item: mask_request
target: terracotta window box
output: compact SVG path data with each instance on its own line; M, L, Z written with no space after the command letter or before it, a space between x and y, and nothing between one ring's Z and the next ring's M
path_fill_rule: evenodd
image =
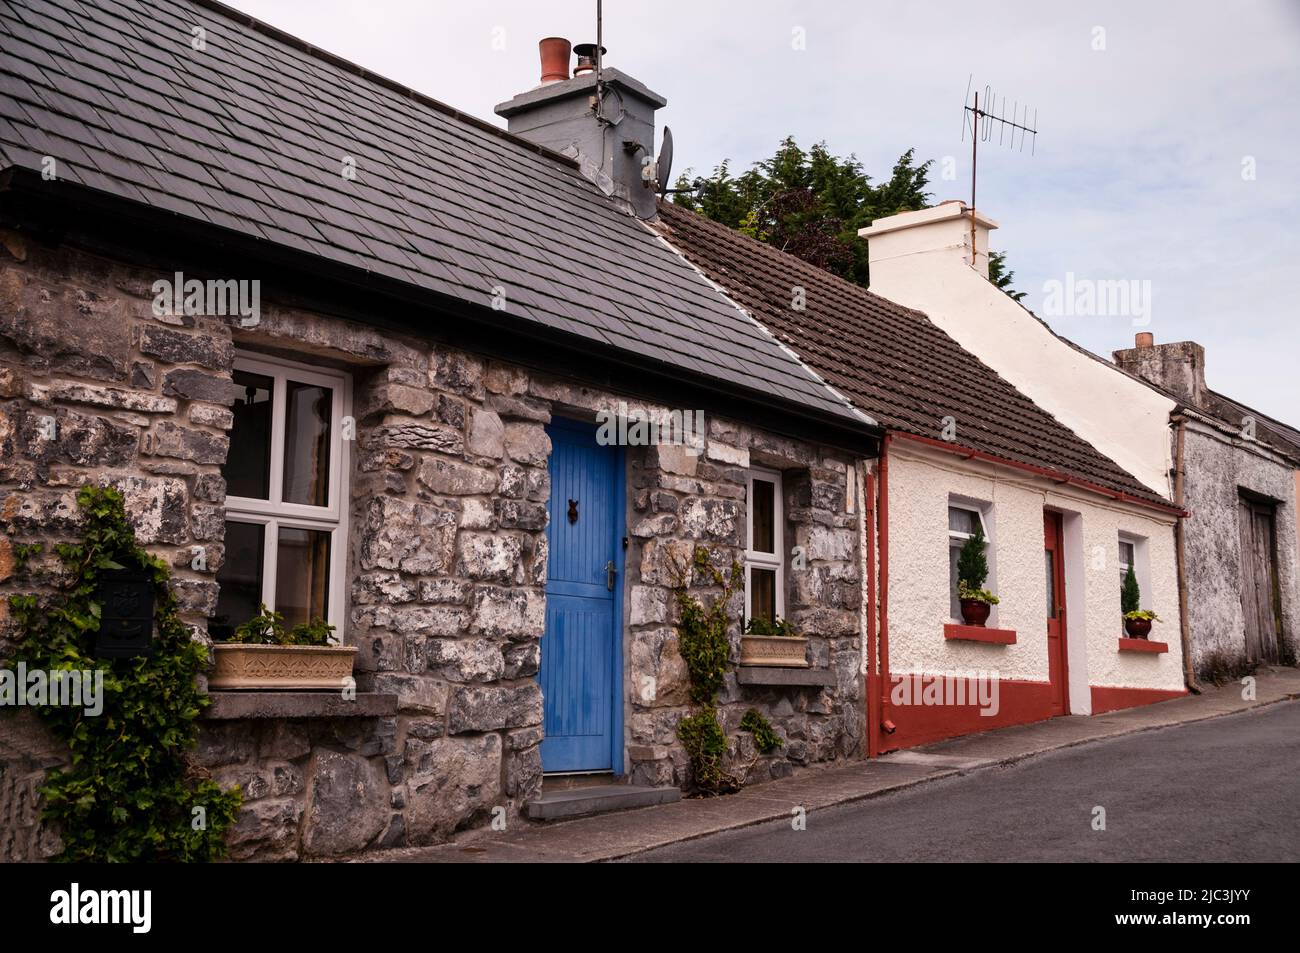
M973 626L957 623L944 625L944 637L948 640L974 641L990 644L1007 645L1016 644L1016 634L1014 630L999 629L980 626Z
M325 690L340 691L348 685L357 647L334 645L325 646L273 645L216 642L213 646L214 666L207 685L213 690Z
M803 637L743 635L741 639L740 665L745 666L807 668L806 649L808 639Z
M1119 651L1126 651L1152 653L1167 653L1169 648L1167 643L1142 639L1136 639L1124 637L1119 637Z

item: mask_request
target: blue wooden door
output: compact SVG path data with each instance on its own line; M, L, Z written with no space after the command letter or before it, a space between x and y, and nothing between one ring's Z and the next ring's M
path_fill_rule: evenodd
M544 699L544 739L541 745L542 768L547 772L621 770L619 682L621 678L622 484L621 455L617 447L597 445L595 427L557 420L547 429L551 438L549 547L546 621L538 676Z

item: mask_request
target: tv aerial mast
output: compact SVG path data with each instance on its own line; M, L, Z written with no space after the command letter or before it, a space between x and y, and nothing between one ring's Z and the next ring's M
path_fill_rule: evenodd
M998 132L998 147L1005 143L1014 151L1019 132L1019 151L1023 152L1026 136L1030 139L1032 157L1036 149L1037 121L1037 107L1033 111L1032 126L1027 103L1022 107L1018 100L1014 101L1008 119L1005 95L999 104L997 94L986 84L982 96L977 88L971 96L973 73L969 79L963 110L962 142L969 128L972 139L971 194L969 210L971 221L971 246L972 266L976 260L976 194L978 149L980 142L991 143L994 130Z

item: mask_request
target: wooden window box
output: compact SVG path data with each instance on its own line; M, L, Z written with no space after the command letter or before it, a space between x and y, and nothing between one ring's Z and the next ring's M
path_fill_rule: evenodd
M982 642L990 644L1009 645L1016 643L1016 634L1014 630L999 629L979 626L971 626L953 623L944 625L944 637L948 640L956 640Z

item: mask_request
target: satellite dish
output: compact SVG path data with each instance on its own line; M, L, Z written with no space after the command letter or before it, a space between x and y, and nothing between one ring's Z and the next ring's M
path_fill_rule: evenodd
M656 174L659 194L662 198L670 186L670 175L673 158L673 138L670 128L665 126L659 155L656 164Z

